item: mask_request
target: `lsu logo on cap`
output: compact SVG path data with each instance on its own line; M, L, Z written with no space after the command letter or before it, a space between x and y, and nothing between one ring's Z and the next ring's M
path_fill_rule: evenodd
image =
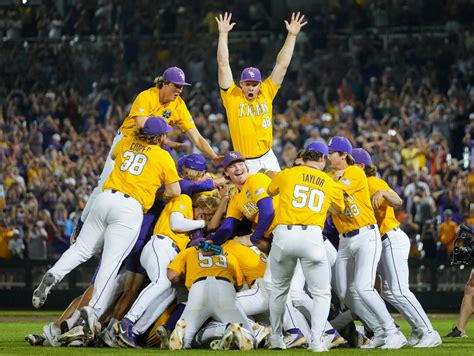
M249 69L248 73L253 79L255 76L255 75L254 71L250 70Z
M229 155L233 158L238 158L237 154L233 152L229 153Z

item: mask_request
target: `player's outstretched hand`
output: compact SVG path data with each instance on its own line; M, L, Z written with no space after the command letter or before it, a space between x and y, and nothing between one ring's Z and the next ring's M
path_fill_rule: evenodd
M222 163L224 160L224 155L219 155L217 156L213 158L212 157L212 161L216 164Z
M383 197L383 192L379 190L375 192L371 199L372 205L375 209L378 209L380 206L383 200L384 196Z
M215 17L216 20L218 25L218 29L220 33L227 33L231 31L235 25L237 23L231 23L232 13L229 13L225 12L223 16L221 13L218 17Z
M256 243L256 247L260 249L263 252L267 254L269 253L270 249L270 242L267 240L262 238Z
M307 24L307 20L306 22L305 19L304 15L299 12L295 13L292 13L291 20L290 24L289 22L285 20L286 30L287 28L288 33L295 35L295 36L300 32L301 28Z

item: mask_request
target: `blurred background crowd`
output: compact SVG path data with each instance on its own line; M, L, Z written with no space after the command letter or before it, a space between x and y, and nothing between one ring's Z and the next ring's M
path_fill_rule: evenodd
M0 0L0 259L25 258L40 260L57 257L67 248L72 231L101 170L114 134L127 114L136 94L152 85L153 78L170 66L181 66L192 84L182 94L202 135L207 138L220 155L232 148L218 89L216 56L217 30L214 17L223 10L232 12L237 25L230 35L231 66L236 80L245 66L258 66L264 75L269 75L287 33L283 22L294 9L301 9L310 21L299 37L291 65L274 104L274 149L283 167L291 165L299 149L315 140L327 142L333 135L342 135L370 152L380 174L404 200L404 207L397 212L403 228L412 240L412 257L446 262L459 223L474 225L474 22L474 3L466 0L410 0L227 1L224 9L220 1L206 0L183 1L65 0L25 1ZM178 157L194 150L189 141L185 149L174 154ZM175 131L171 140L186 141L185 136ZM219 168L209 163L209 170L215 171Z

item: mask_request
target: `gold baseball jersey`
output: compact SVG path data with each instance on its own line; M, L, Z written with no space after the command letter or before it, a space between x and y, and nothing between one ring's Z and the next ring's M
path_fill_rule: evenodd
M263 278L265 271L267 263L267 256L260 250L255 246L248 247L241 244L233 240L229 240L222 245L225 250L234 256L238 258L238 262L244 277L246 284L250 286L255 280L259 278Z
M226 217L231 217L240 220L244 217L257 225L258 221L259 209L257 205L258 201L269 196L267 192L268 185L270 184L271 180L268 176L262 173L257 173L248 176L245 183L242 188L242 190L233 196L230 201L227 209L227 213ZM271 225L265 234L265 237L268 237L276 225L276 221L274 218ZM277 211L279 196L273 198L273 204L275 211Z
M133 137L125 137L117 143L114 149L113 155L115 159L114 169L104 184L103 190L109 189L119 191L134 198L141 203L145 212L152 206L155 199L156 191L164 184L170 184L178 181L181 179L178 175L175 163L169 153L157 145L150 145Z
M333 221L339 233L346 233L350 231L355 230L368 225L376 224L376 221L371 203L366 175L362 169L356 166L348 166L345 170L342 176L337 182L343 190L345 208L343 214L332 214Z
M399 221L396 219L394 209L389 205L385 199L383 199L380 207L376 209L374 207L374 213L379 229L381 235L385 234L392 229L400 225ZM388 190L393 191L385 181L379 178L375 177L369 177L367 178L369 189L370 198L379 190Z
M220 89L222 101L226 111L232 143L234 150L239 152L246 158L255 158L261 156L271 149L273 142L272 117L272 103L280 87L269 77L261 84L260 91L255 100L249 102L243 93L241 88L237 87L234 82L231 85L227 90Z
M275 218L277 224L296 225L315 225L319 226L323 229L329 207L332 205L336 211L344 211L344 204L342 190L338 184L328 175L322 171L317 169L305 166L298 166L281 171L276 174L268 187L268 192L273 195L280 193L279 203Z
M154 228L153 234L156 235L158 234L166 236L172 239L181 251L185 249L190 240L190 232L177 232L172 230L170 226L170 217L173 212L179 212L183 214L186 219L194 219L194 215L191 198L188 195L182 194L181 195L170 200L165 206Z
M201 277L219 277L227 279L236 286L239 287L245 283L244 278L236 257L229 253L224 248L222 254L218 255L210 255L196 247L191 247L180 252L167 268L174 270L180 275L185 274L185 285L189 290L194 282Z
M133 136L136 129L135 117L140 116L158 116L164 118L170 126L177 126L184 132L196 127L189 111L184 101L181 97L178 97L174 100L165 104L161 104L159 98L159 90L157 87L153 87L139 93L133 103L129 114L125 119L120 129L124 136Z

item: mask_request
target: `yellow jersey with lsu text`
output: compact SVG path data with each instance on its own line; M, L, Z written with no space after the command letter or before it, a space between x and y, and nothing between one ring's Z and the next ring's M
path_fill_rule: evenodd
M236 86L234 81L227 90L220 89L222 101L226 111L231 138L233 147L235 151L239 151L245 158L255 158L261 156L271 149L273 143L272 114L273 107L272 103L279 89L279 85L278 87L269 76L261 85L259 93L254 101L248 101L243 94L242 89Z
M249 287L256 279L263 278L265 271L267 263L267 256L260 250L255 246L245 246L239 243L234 240L227 240L222 246L225 250L237 258L246 283Z
M229 253L224 248L222 254L218 255L210 255L207 253L196 247L191 247L180 252L168 267L181 275L185 274L185 286L189 289L196 280L202 277L220 277L228 280L237 287L241 286L245 283L243 275L236 257Z
M319 226L323 229L329 207L332 205L335 210L340 212L344 211L343 192L341 188L329 175L318 169L305 166L299 166L286 169L276 174L268 187L268 192L272 195L279 194L279 202L275 217L276 224L297 225L314 225Z
M120 130L124 136L132 136L136 130L135 117L139 116L143 116L147 117L152 116L159 116L166 120L166 122L174 127L178 126L182 132L185 132L192 128L196 127L191 115L184 101L181 97L178 97L174 100L165 104L161 104L159 98L159 89L156 87L152 87L139 93L133 103L129 113L122 124Z
M157 234L166 236L172 239L181 251L185 249L190 240L190 232L177 232L172 230L170 226L170 217L173 212L178 212L183 214L186 219L194 219L194 215L191 198L188 195L182 194L178 197L176 197L167 202L154 228L153 234L157 236Z
M151 145L131 137L125 137L116 144L113 153L115 160L114 169L104 184L103 189L117 190L134 198L141 203L145 212L153 205L157 190L164 184L170 184L178 181L181 179L178 175L175 163L170 154L157 145Z
M269 196L267 192L268 185L270 184L271 180L268 176L262 173L248 175L248 176L240 192L239 192L232 197L228 205L226 217L231 217L240 220L244 217L251 221L254 225L258 223L259 209L257 204L260 200ZM275 227L276 220L274 218L269 228L265 233L265 237L268 237ZM272 198L273 202L274 210L277 211L278 207L279 196Z
M389 205L385 199L383 199L381 204L378 209L374 208L374 213L377 223L379 227L380 234L383 235L394 228L400 225L399 221L396 219L395 215L394 208ZM369 177L367 178L369 189L370 197L372 197L377 191L382 190L388 190L393 191L387 183L383 180L379 178L375 177Z
M343 174L337 182L343 190L344 202L345 206L344 213L336 214L332 214L333 221L339 233L346 233L350 231L355 230L368 225L376 224L376 221L371 203L366 175L361 168L352 165L346 168Z

